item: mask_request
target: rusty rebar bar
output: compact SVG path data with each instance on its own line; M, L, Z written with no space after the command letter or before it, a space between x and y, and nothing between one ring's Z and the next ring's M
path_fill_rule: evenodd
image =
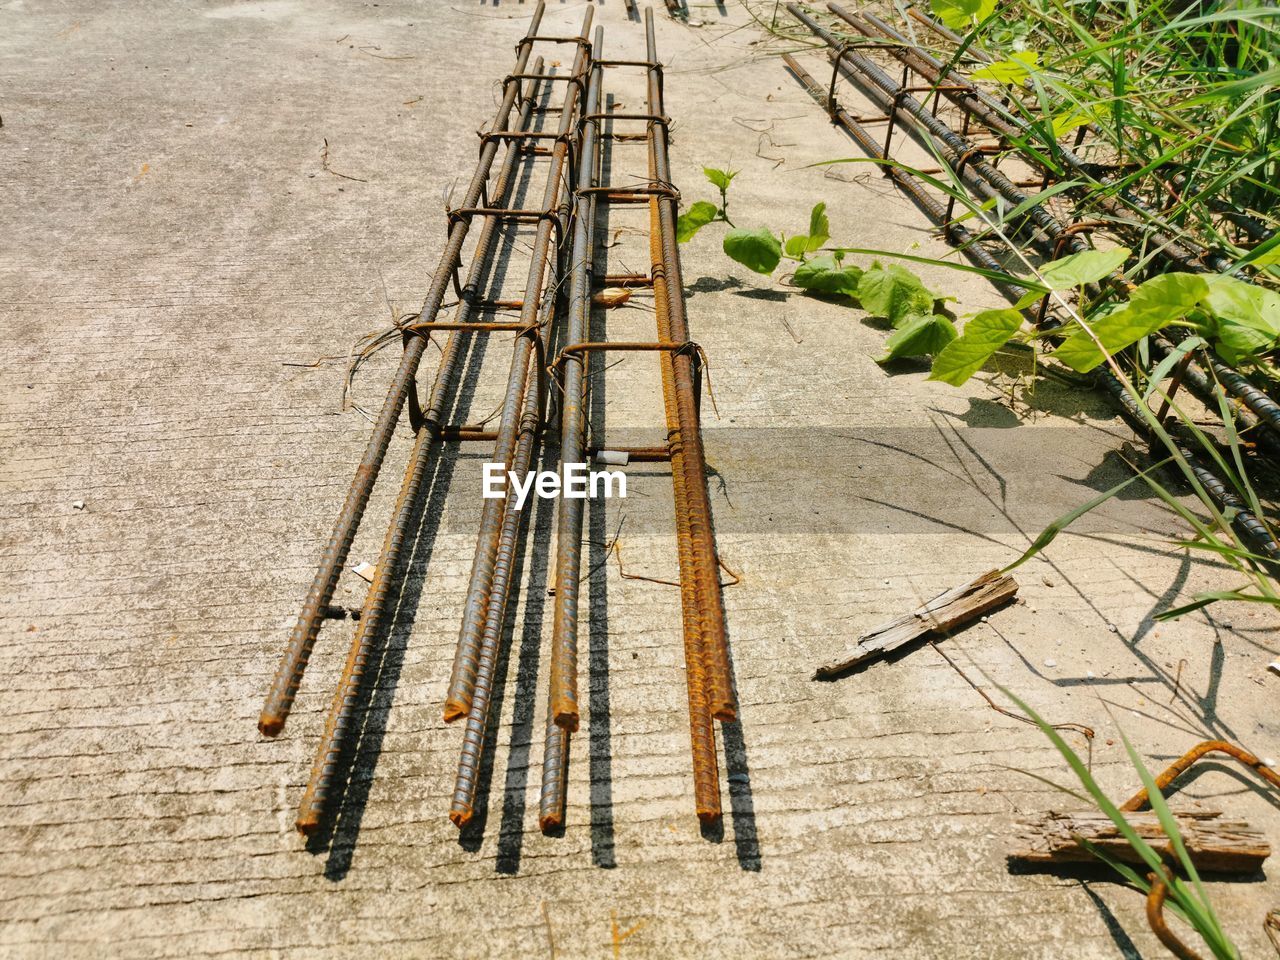
M687 694L689 714L695 807L699 820L704 823L714 822L722 817L717 754L713 719L707 693L707 654L701 633L700 620L701 606L689 527L689 510L685 488L683 445L679 443L680 429L672 354L663 353L659 357L668 441L667 452L670 459L675 509ZM657 270L653 282L657 334L661 341L672 337L667 305L667 285L664 272ZM658 203L656 198L650 202L650 254L653 265L661 264L662 256ZM650 150L650 178L657 178L653 156Z
M1168 887L1173 881L1172 872L1165 865L1163 877L1153 872L1148 873L1149 888L1146 906L1146 915L1153 932L1163 945L1180 960L1202 960L1201 956L1181 941L1168 926L1163 916L1163 906L1167 897Z
M459 638L443 713L447 723L466 716L470 708L506 504L505 498L485 499ZM552 218L558 216L564 171L570 150L569 137L574 128L590 57L589 32L595 8L587 6L572 72L575 82L569 83L561 109L559 134L552 152L542 206L547 213L537 224L520 322L535 323L547 269L548 254L554 225ZM509 469L514 455L533 347L528 336L517 339L502 406L492 460ZM556 236L563 237L564 223L560 221Z
M1255 772L1274 787L1280 790L1280 773L1268 766L1257 756L1230 742L1219 740L1210 740L1199 743L1159 774L1154 781L1158 790L1162 792L1188 769L1209 753L1222 753L1235 759ZM1137 811L1147 804L1149 799L1148 791L1144 787L1118 808L1123 811Z
M965 78L920 49L872 13L852 14L836 3L828 3L829 10L868 37L893 40L885 48L903 64L934 84L937 90L970 115L1006 137L1023 138L1031 133L1023 122L1004 113L1003 108ZM1095 199L1099 207L1122 223L1129 207L1150 220L1153 226L1149 228L1158 256L1176 268L1199 272L1212 272L1229 268L1230 262L1204 249L1198 252L1164 231L1167 226L1137 198L1125 193L1121 200L1105 197ZM1275 435L1280 437L1280 405L1242 374L1226 365L1211 351L1206 350L1207 361L1224 389L1243 403L1253 417ZM1036 244L1052 258L1061 254L1064 244L1069 252L1079 252L1088 246L1059 221L1036 206L1031 217L1051 246ZM843 49L836 38L810 18L797 14L798 18L837 51L843 61L863 60ZM1067 148L1055 144L1055 153L1067 168L1077 173L1085 172L1084 162ZM1025 195L1003 189L996 182L984 177L994 190L1014 204L1025 202ZM1040 153L1023 153L1047 173L1060 174ZM892 94L882 81L894 82L880 71L879 77L861 70L887 97ZM937 137L938 131L954 132L933 116L926 131L945 145L945 141ZM1271 450L1275 445L1270 438L1263 443ZM1201 397L1214 406L1208 394ZM985 170L973 164L977 173Z
M450 333L441 354L427 417L418 429L372 581L340 680L330 708L309 779L294 826L306 836L316 831L322 821L340 762L360 699L366 669L379 635L391 588L399 576L404 544L420 498L422 481L436 445L445 438L445 431L437 425L452 385L460 347L459 331L472 326L479 330L493 325L466 323L474 311L472 304L488 270L499 226L498 218L489 218L481 229L461 300L455 313L455 322L443 325ZM505 200L513 184L518 150L506 155L492 190L497 202ZM532 85L522 104L519 120L522 129L531 121L536 100L536 85ZM542 70L542 57L534 64L534 74Z
M563 497L558 506L553 634L550 669L549 708L566 731L573 732L578 726L576 675L582 528L585 502L578 498ZM571 257L566 343L570 348L587 341L593 284L594 222L598 199L597 169L600 161L600 88L603 81L603 68L594 67L589 91L592 103L586 108L576 190L576 216ZM562 407L561 411L560 460L562 465L582 463L585 458L585 415L586 381L583 370L589 358L585 351L567 350L556 361L561 367ZM561 708L566 697L573 703L571 712ZM570 722L560 722L561 713L572 718ZM602 55L598 48L592 52L597 59Z
M426 338L414 338L407 343L344 504L327 543L315 577L272 682L257 726L263 735L276 737L283 729L378 474L399 419L426 346ZM434 319L442 304L452 276L458 266L470 223L463 219L450 225L447 242L419 317L426 322ZM498 149L498 141L485 141L481 154L466 195L465 206L474 206L480 199ZM508 84L494 120L494 127L504 128L516 103L520 84ZM530 56L531 44L521 42L514 72L524 72ZM526 37L535 35L543 17L544 5L541 1L534 11Z
M693 358L686 352L671 353L679 435L668 439L673 451L679 448L689 533L699 604L699 634L704 648L708 704L713 716L723 721L736 720L736 700L732 682L719 571L697 407L697 394ZM671 340L687 343L689 335L675 226L678 212L675 198L669 194L657 196L661 257L650 270L656 286L660 277L665 286ZM648 135L656 185L671 186L667 123L662 120L649 120ZM648 72L647 110L652 117L665 117L661 71L653 69ZM654 19L650 9L646 13L647 60L658 64Z
M967 138L957 133L925 107L906 88L888 75L875 63L857 53L809 15L794 2L786 5L789 12L832 48L839 68L855 73L891 99L892 111L890 122L901 112L922 132L935 142L942 157L959 178L970 171L1011 204L1020 205L1028 203L1028 196L987 160L980 148ZM1028 219L1055 242L1062 236L1068 252L1081 252L1089 248L1087 243L1077 235L1065 233L1064 225L1040 205L1032 205L1025 215ZM849 14L851 24L857 26L856 18Z
M481 760L485 746L493 685L514 564L522 512L508 503L503 520L471 703L469 707L450 814L451 821L461 829L473 816ZM570 255L569 336L572 340L575 309L589 309L590 283L579 278L581 258L592 256L592 200L578 196L574 205L573 247ZM531 466L541 426L537 412L541 384L531 381L526 394L512 470L524 474ZM595 174L596 133L591 125L586 126L577 162L578 187L590 183ZM588 111L599 99L599 68L591 69L583 110ZM559 283L549 284L546 309L549 315L555 311L554 292ZM592 51L598 51L603 39L603 29L597 27ZM553 332L551 322L545 324L544 344L549 344ZM568 218L568 194L561 207ZM564 497L562 504L580 502ZM565 407L570 401L566 390ZM587 308L575 298L585 301Z

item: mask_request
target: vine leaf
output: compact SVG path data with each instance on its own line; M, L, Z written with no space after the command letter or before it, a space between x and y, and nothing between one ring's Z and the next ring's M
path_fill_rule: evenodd
M1107 250L1086 250L1051 262L1043 268L1042 275L1049 289L1057 291L1067 290L1100 280L1122 266L1132 253L1128 248L1118 247Z
M807 239L806 252L814 252L822 248L830 238L830 229L829 220L825 212L826 208L825 202L820 202L813 207L811 213L809 231Z
M1203 276L1186 273L1172 273L1154 277L1132 290L1127 306L1089 322L1094 334L1109 353L1113 353L1169 324L1186 316L1208 295L1209 288ZM1079 372L1088 372L1104 360L1103 354L1085 330L1077 329L1054 352L1054 358Z
M923 314L910 316L885 340L886 354L876 359L879 364L902 358L931 354L936 355L956 339L958 335L952 322L946 316Z
M929 379L948 383L955 386L963 384L986 363L988 359L1016 333L1022 322L1022 315L1015 309L1006 308L980 312L967 322L962 336L948 344L935 358Z
M971 75L971 79L983 79L1010 84L1021 84L1038 64L1040 55L1034 51L1019 51L1011 54L1009 59L992 63L987 66L975 71Z
M781 260L782 249L779 239L766 228L762 227L754 230L736 229L727 232L723 241L723 250L730 258L756 272L763 274L771 274Z
M715 168L704 167L703 171L708 180L722 192L727 191L731 182L737 175L739 171L728 171Z
M833 255L828 254L807 261L799 266L794 273L793 282L798 286L810 292L857 297L859 282L863 274L862 269L854 265L842 266Z
M933 12L945 25L954 30L961 30L970 26L973 19L984 20L994 12L997 0L931 0L930 6Z
M876 262L860 279L857 294L863 308L874 315L887 318L895 328L902 326L910 317L922 315L928 316L932 314L935 297L912 272L896 264L885 267Z
M697 201L688 210L679 216L676 227L677 240L681 243L687 242L704 226L716 219L719 213L718 207L713 203L706 201Z

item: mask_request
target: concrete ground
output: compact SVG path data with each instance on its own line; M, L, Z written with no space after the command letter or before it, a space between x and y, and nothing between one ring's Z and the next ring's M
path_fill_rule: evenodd
M1097 397L1050 384L1009 399L1017 368L990 369L961 390L927 382L923 366L878 367L885 332L846 306L799 297L727 260L713 225L683 250L692 331L709 355L718 414L705 415L720 551L742 581L724 591L742 718L723 732L724 835L703 837L693 816L677 598L672 587L622 576L605 546L616 538L627 572L667 580L676 570L665 472L633 468L629 499L591 512L582 731L572 743L568 829L558 838L537 831L552 505L532 513L481 829L460 837L446 817L460 735L439 719L472 549L482 447L469 445L438 474L406 594L382 656L357 771L329 847L307 849L291 826L352 621L327 624L285 736L268 743L254 729L262 697L368 433L366 418L339 403L349 344L420 304L442 245L444 196L460 197L531 4L255 0L224 5L11 0L0 9L0 74L6 78L0 145L0 314L3 318L0 617L6 683L0 697L0 952L7 956L1076 957L1161 956L1137 893L1100 875L1011 874L1005 862L1017 816L1078 804L1026 773L1071 783L1064 761L1037 730L991 709L969 682L928 647L829 685L807 679L863 630L954 584L1013 559L1050 519L1121 479L1127 432ZM1205 737L1228 737L1267 757L1280 754L1274 617L1228 606L1162 625L1151 615L1202 589L1236 585L1218 565L1168 547L1178 521L1137 494L1111 503L1018 572L1023 600L944 644L975 685L1009 687L1053 721L1092 726L1092 771L1116 799L1137 787L1117 729L1157 768ZM812 166L861 152L826 122L739 4L695 6L692 26L657 17L674 130L673 173L686 203L714 196L701 165L738 168L730 211L739 225L798 231L815 201L827 201L835 239L853 246L942 255L925 219L866 165ZM1268 954L1261 918L1280 901L1280 885L1269 875L1208 886L1224 925L1246 957ZM656 364L640 355L608 373L603 410L610 437L655 425ZM1280 837L1278 802L1233 768L1214 766L1182 792ZM351 558L374 560L407 443L400 435ZM618 0L597 5L609 56L640 56L644 33ZM966 313L998 302L982 280L940 268L920 271ZM354 406L376 409L395 361L387 350L359 371ZM506 347L491 347L478 377L470 420L488 414ZM641 299L601 320L611 336L647 335L651 318ZM635 235L620 231L609 270L645 267ZM552 2L546 32L576 31L585 4ZM614 108L639 106L634 78L617 77ZM336 602L359 606L365 583L345 576ZM643 175L643 154L617 154L614 173Z

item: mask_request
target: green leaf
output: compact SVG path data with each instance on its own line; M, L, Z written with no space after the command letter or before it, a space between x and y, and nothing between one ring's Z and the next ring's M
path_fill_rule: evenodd
M1274 338L1280 335L1280 293L1230 277L1218 275L1205 275L1204 279L1208 285L1208 293L1203 301L1204 305L1214 316L1251 327Z
M856 298L859 284L863 271L855 265L841 266L832 254L814 258L800 265L793 274L793 283L809 292L842 295Z
M954 30L961 30L972 25L973 20L984 20L995 10L996 0L930 0L930 5L933 12L944 24Z
M758 273L771 274L781 259L782 249L779 239L766 228L762 227L754 230L734 229L725 234L723 248L726 254L737 262Z
M896 264L885 267L877 263L864 273L859 282L858 297L864 309L873 315L885 317L897 328L909 317L920 315L931 315L935 298L914 273Z
M910 317L885 340L886 354L876 359L879 364L905 357L937 354L957 338L957 333L953 324L948 318L940 315L919 315Z
M814 206L811 212L808 238L805 252L813 252L822 248L826 243L830 235L829 221L825 212L826 206L823 201Z
M1107 250L1088 250L1056 260L1044 266L1041 271L1045 284L1052 290L1059 291L1072 289L1101 279L1122 266L1131 254L1129 249L1120 247Z
M1009 59L992 63L987 66L975 71L971 75L972 79L983 79L1010 84L1021 84L1038 64L1040 55L1034 51L1020 51L1013 53Z
M1055 138L1060 138L1072 131L1093 122L1094 118L1091 112L1083 108L1074 108L1052 117L1052 127Z
M1170 323L1186 316L1208 293L1208 285L1202 276L1188 273L1171 273L1155 277L1136 288L1131 294L1127 306L1090 323L1093 333L1111 355ZM1104 360L1103 354L1086 331L1078 329L1067 338L1052 356L1078 372L1088 372Z
M715 204L705 201L697 201L687 211L678 217L676 230L678 242L683 243L688 241L704 226L716 219L719 211Z
M929 379L945 382L957 386L966 382L999 349L1012 337L1022 323L1022 315L1015 309L1000 309L981 312L968 321L960 338L947 345L935 358Z
M799 258L807 251L809 238L804 235L797 235L786 238L784 248L785 252L788 256Z
M708 180L721 191L727 191L731 182L737 175L739 171L728 171L715 168L704 167L703 171Z
M1273 347L1277 339L1274 334L1265 333L1253 327L1230 320L1220 320L1215 323L1213 337L1215 349L1229 364L1236 365L1252 361Z

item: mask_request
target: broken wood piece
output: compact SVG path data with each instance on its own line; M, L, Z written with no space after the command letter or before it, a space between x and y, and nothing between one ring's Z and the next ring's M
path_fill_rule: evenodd
M1100 861L1080 842L1081 837L1115 860L1139 864L1144 862L1104 812L1092 810L1074 813L1049 812L1041 817L1020 821L1019 847L1007 857L1011 864L1058 864ZM1221 812L1195 809L1172 810L1187 851L1197 870L1228 873L1253 873L1259 869L1272 851L1264 835L1244 821L1224 818ZM1176 862L1176 854L1154 811L1125 813L1126 820L1151 847L1171 862Z
M812 679L829 679L840 675L867 661L927 635L947 633L1012 600L1017 595L1018 585L1014 577L992 570L969 582L945 591L914 611L883 624L860 636L852 653L842 659L819 667Z

